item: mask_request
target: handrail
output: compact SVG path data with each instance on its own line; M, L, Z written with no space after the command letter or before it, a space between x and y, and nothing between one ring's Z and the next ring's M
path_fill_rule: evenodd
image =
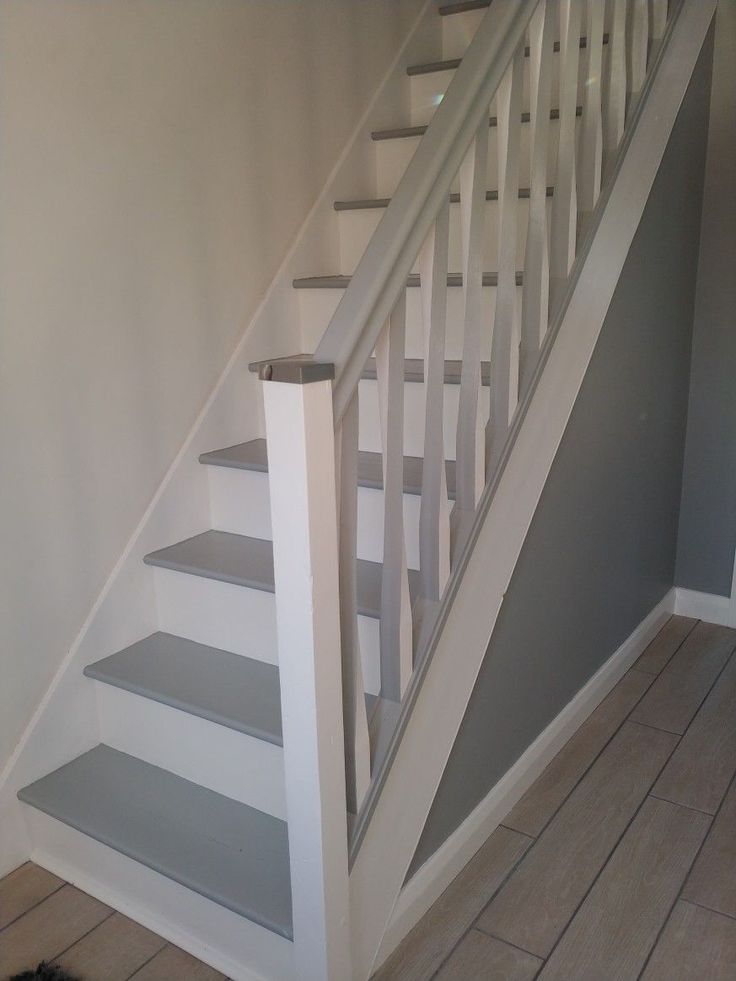
M340 421L356 389L362 373L424 241L445 200L468 147L490 105L533 14L539 0L495 0L486 13L385 212L314 354L315 361L335 364L333 407L336 426Z

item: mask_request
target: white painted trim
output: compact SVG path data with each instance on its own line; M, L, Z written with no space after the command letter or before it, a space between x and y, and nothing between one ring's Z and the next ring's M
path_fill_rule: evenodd
M707 622L736 628L736 602L732 593L731 598L714 594L700 592L683 588L677 586L676 593L675 612L680 615L700 619Z
M597 232L584 259L556 337L488 509L414 703L410 723L404 731L351 871L351 920L353 927L354 981L363 981L370 975L469 700L521 549L594 351L603 324L714 13L717 0L684 0L666 51L641 110L641 114L602 212ZM464 658L456 657L461 637ZM409 778L413 792L405 793Z
M645 649L674 611L677 593L673 587L544 730L463 822L419 869L404 887L398 898L376 962L382 964L473 856L565 744L606 696Z

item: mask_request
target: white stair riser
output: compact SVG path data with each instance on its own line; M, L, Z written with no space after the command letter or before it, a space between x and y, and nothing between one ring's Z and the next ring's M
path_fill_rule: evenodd
M284 820L286 816L283 751L281 747L150 699L101 682L95 682L101 733L101 741L114 748L207 788Z
M366 209L338 212L340 249L340 272L344 275L352 275L384 213L384 209ZM498 267L498 230L499 206L497 201L487 201L484 237L484 270L495 271ZM462 261L460 203L453 203L450 207L449 248L448 267L450 271L461 271ZM517 269L522 269L524 261L529 205L528 199L520 198L517 204ZM551 214L551 198L548 198L548 214ZM419 272L418 259L412 271Z
M275 597L272 593L166 569L154 568L154 578L158 611L158 629L205 644L270 663L278 663ZM366 692L377 694L380 689L379 662L379 620L359 615L358 622Z
M404 422L404 454L424 457L424 404L423 385L406 383L404 390L405 417ZM362 450L381 451L381 435L377 383L371 380L363 380L360 384L360 446ZM455 460L455 445L460 385L446 385L444 389L443 411L444 419L444 437L445 459ZM482 387L480 403L485 418L489 413L490 397L488 385Z
M315 350L344 292L336 289L302 289L297 291L299 295L299 311L304 349L309 352ZM462 355L463 291L457 286L447 290L447 313L446 358L459 360ZM423 333L420 288L407 288L406 358L423 358ZM492 327L495 310L496 287L487 287L482 290L483 322L487 325L487 333L483 348L483 360L489 360ZM521 309L522 289L517 287L517 310Z
M209 468L211 526L217 530L264 538L271 538L268 474L214 466ZM358 558L381 563L383 555L383 491L378 489L358 487ZM419 509L419 496L414 494L404 494L404 518L407 537L408 564L410 568L419 568L418 539Z
M31 859L38 864L139 923L212 966L234 981L262 981L273 978L283 981L297 981L291 942L211 901L76 830L33 808L23 805L32 841Z
M421 136L376 140L377 197L392 197L419 143ZM489 143L487 173L487 189L498 189L498 176L497 127L489 127ZM530 125L522 122L520 145L520 186L529 186L529 163ZM557 146L559 133L559 120L553 118L550 123L548 162L548 182L553 185L556 171ZM459 182L457 177L452 187L452 191L459 191Z
M447 59L460 57L464 54L486 12L485 8L442 17L442 58Z

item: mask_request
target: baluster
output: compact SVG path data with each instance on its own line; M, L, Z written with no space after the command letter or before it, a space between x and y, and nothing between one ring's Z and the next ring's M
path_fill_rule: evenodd
M425 430L419 529L420 563L423 597L431 601L439 600L450 575L450 525L445 463L443 419L449 223L449 202L445 202L423 247L420 258L420 274L424 343Z
M624 133L626 110L626 79L627 75L626 60L626 36L627 0L613 0L613 13L611 27L609 34L608 61L604 87L604 173L610 172L615 163L618 148Z
M599 0L587 0L587 51L583 105L578 164L578 207L582 217L593 211L600 192L601 182L603 138L602 133L602 113L601 90L604 23L604 4Z
M576 162L576 121L580 33L582 5L581 0L560 0L560 114L557 168L552 208L552 223L550 249L550 273L553 302L563 288L575 257L577 221Z
M351 813L357 814L370 782L370 743L357 621L357 532L359 391L356 387L355 393L344 414L336 432L336 444L339 514L340 622L342 657L343 716L344 720L347 807Z
M547 217L547 176L549 125L554 35L554 19L552 15L552 5L545 0L541 0L532 17L529 30L530 38L530 195L523 284L521 340L521 372L522 384L528 383L540 347L548 326L549 283L548 226Z
M651 0L650 33L653 44L658 44L662 39L667 24L668 14L668 0Z
M524 48L523 44L517 50L504 76L497 93L498 137L498 280L491 350L491 411L487 434L491 449L490 457L492 464L498 459L518 400L520 339L517 326L517 291L516 280L521 107L523 80Z
M485 484L485 444L484 425L479 408L479 397L481 378L482 287L483 263L483 237L486 207L485 202L489 129L488 120L484 117L460 169L460 201L463 278L463 343L456 444L456 511L474 511Z
M631 112L636 104L645 80L647 64L649 21L647 0L630 0L631 6L629 24L627 92L628 97L627 114Z
M403 289L376 346L376 365L381 427L384 495L384 544L381 589L380 651L381 661L381 695L395 702L400 701L410 678L413 667L412 622L403 521L403 484L404 375L406 295Z

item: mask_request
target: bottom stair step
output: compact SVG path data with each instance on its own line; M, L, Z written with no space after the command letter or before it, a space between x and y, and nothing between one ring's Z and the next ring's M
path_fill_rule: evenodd
M285 822L101 744L66 765L19 791L18 799L232 911L288 939L292 939L291 896L287 828Z

